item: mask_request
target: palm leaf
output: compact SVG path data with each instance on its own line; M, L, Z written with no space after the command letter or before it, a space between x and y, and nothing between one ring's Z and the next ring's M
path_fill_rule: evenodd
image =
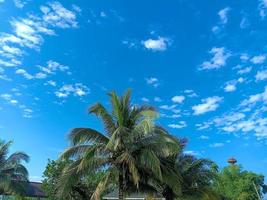
M107 137L101 133L93 129L87 128L74 128L69 135L69 139L72 141L73 145L84 143L93 142L103 143L105 144L109 141L108 137Z

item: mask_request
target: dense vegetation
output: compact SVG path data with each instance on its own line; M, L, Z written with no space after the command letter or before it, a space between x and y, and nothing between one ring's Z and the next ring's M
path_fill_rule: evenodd
M24 190L28 180L28 174L27 170L23 164L23 161L27 163L29 159L28 155L22 152L16 152L10 155L9 154L9 149L12 143L13 142L8 142L0 141L0 195L7 194L18 195L22 195L24 194Z
M215 163L207 159L199 159L191 155L184 154L183 150L186 144L186 140L181 138L175 138L166 130L155 123L158 116L153 107L132 105L130 95L130 91L127 91L124 96L120 97L114 92L110 93L111 110L105 108L102 104L98 103L89 108L89 113L97 116L103 122L105 133L89 128L74 128L69 135L71 146L65 150L58 161L50 161L44 175L44 188L49 196L53 199L93 199L98 200L105 192L115 188L118 189L118 195L120 200L124 198L128 193L135 192L142 192L147 193L150 197L156 195L160 195L164 197L168 200L177 199L197 200L206 199L247 200L260 199L265 191L264 181L264 177L251 172L243 171L240 166L230 166L219 170ZM78 193L77 188L81 189Z
M114 92L110 93L110 109L105 108L102 104L98 103L89 108L89 112L103 121L104 131L103 133L93 129L84 127L73 129L69 135L71 145L62 154L58 160L49 160L43 175L43 182L42 186L49 200L84 200L88 199L97 200L110 191L118 190L119 200L123 200L130 192L141 192L147 194L150 200L157 196L161 196L168 200L255 200L262 199L267 188L264 184L264 176L255 173L243 170L241 166L232 164L219 170L217 165L209 159L200 159L184 153L184 149L187 143L186 139L175 137L156 123L158 115L152 106L139 106L131 104L131 92L127 91L124 96L120 97ZM25 153L19 152L8 155L8 150L12 142L7 143L0 141L0 194L11 194L15 196L7 198L16 200L23 199L35 199L24 197L24 188L28 181L28 173L22 162L29 159Z

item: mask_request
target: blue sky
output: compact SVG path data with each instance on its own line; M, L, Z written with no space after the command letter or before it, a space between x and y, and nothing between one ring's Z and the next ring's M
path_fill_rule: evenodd
M175 0L167 1L84 1L80 0L50 1L16 0L0 0L0 135L1 139L14 141L11 151L22 150L30 154L31 160L28 166L31 180L40 180L48 158L55 159L68 146L67 135L73 127L92 127L102 131L101 123L95 118L87 115L87 108L95 102L100 102L108 106L107 92L113 90L121 94L128 88L133 88L133 103L154 105L162 116L158 122L169 130L174 135L188 138L189 142L186 151L197 156L210 158L222 166L227 165L226 160L233 155L245 169L252 170L267 175L267 105L267 69L266 65L267 21L267 0L251 1L229 1L225 0L195 1Z

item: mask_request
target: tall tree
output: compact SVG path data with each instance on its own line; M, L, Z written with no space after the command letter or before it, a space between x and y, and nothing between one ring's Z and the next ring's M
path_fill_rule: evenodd
M2 141L0 141L0 194L12 194L19 195L24 193L24 188L27 183L28 179L28 174L27 170L23 164L22 161L28 162L29 158L25 153L21 152L16 152L10 155L8 155L10 146L11 146L12 142L8 142L6 143Z
M73 129L69 136L73 145L62 154L62 159L73 159L74 161L70 166L66 167L62 175L60 186L60 196L68 192L72 184L82 178L91 170L95 170L106 169L106 173L98 185L91 199L99 199L101 194L109 184L116 182L118 186L119 194L119 200L123 199L128 186L128 182L132 182L138 189L141 176L138 172L143 171L148 171L157 179L162 180L162 172L161 168L160 157L165 157L173 155L178 151L180 147L177 139L168 134L164 129L154 124L154 120L158 116L153 107L147 106L138 106L131 104L131 93L129 89L121 98L114 92L109 93L111 104L111 112L109 112L102 104L98 103L89 109L89 113L94 114L102 120L105 130L105 134L90 128L77 128Z
M142 175L142 181L150 185L150 188L144 188L145 192L149 192L150 190L154 190L160 192L166 200L181 199L198 199L213 200L220 199L216 192L213 191L211 186L213 181L215 177L215 171L213 170L216 165L211 161L207 159L198 159L194 156L185 154L181 151L180 153L174 156L168 157L160 157L161 163L162 173L163 179L159 180L149 174ZM184 146L184 140L181 140L181 146Z
M224 168L219 172L218 173L213 185L214 185L214 190L216 191L227 200L258 200L262 198L264 192L266 192L266 185L264 185L264 176L251 172L243 170L241 166L239 165L231 165Z

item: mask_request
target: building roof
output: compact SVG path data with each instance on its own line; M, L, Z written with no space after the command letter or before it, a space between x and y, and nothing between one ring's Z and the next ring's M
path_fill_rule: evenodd
M47 196L45 194L41 187L42 183L38 182L29 182L29 183L26 187L25 196L30 197L39 197L43 198Z
M25 186L23 182L23 186L25 190L23 194L23 196L28 197L32 197L45 198L46 196L44 192L41 187L42 183L38 182L26 182L28 183L24 182L26 183ZM10 196L8 195L12 195L7 193L4 195Z
M142 193L139 193L135 192L137 193L126 194L126 198L125 196L124 199L129 199L127 200L136 199L145 199L150 195ZM103 197L103 199L114 199L114 200L118 199L118 189L115 189L115 190L108 194ZM153 198L156 199L165 199L162 196L158 195L157 195Z

